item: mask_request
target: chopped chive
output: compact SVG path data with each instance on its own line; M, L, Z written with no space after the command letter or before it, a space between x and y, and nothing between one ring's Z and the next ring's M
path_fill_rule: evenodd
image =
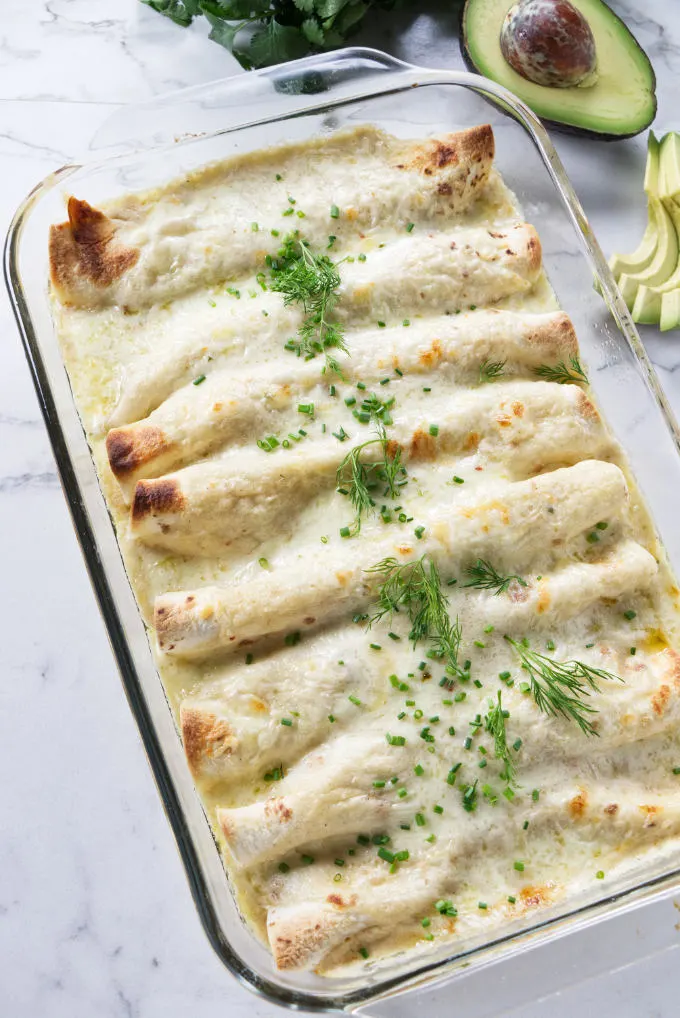
M306 865L310 865L314 863L314 857L310 855L304 854L301 857L301 862Z
M337 205L333 204L330 208L330 218L339 219L340 211Z
M518 752L522 745L522 740L519 736L514 742L513 745L513 749Z
M516 903L516 897L512 895L509 895L507 899L509 903L514 904Z
M637 613L633 610L627 610L627 611L623 613L625 619L629 620L629 621L634 619L635 618Z
M525 866L524 862L516 860L513 864L514 869L519 872L523 872L525 867Z
M586 540L590 543L597 543L600 539L598 533L593 531L586 535Z
M292 719L288 718L282 718L280 722L282 724L281 725L289 727L293 725L293 723Z
M602 880L600 879L604 879L605 875L604 871L600 870L596 872L596 878Z
M440 815L444 813L444 809L441 805L437 804L436 803L433 807L433 812L439 815Z
M386 784L387 783L383 780L377 780L372 783L374 788L384 788Z
M290 866L286 863L285 862L281 862L278 866L278 870L282 873L286 873L290 870Z
M253 661L253 657L252 653L248 653L245 657L245 663L246 665L250 665Z
M330 723L334 723L335 721L336 720L334 715L330 714L329 716L328 714L328 720Z
M403 787L397 790L397 794L399 798L403 798L407 796L407 789Z
M381 645L374 643L372 643L369 645L371 649L376 650L380 650L382 649Z
M416 764L414 767L414 773L418 776L422 776L425 772L424 773L424 769L421 764Z
M194 379L192 384L196 386L201 384L206 380L206 376L205 374L201 374L196 378Z
M361 956L365 959L369 958L369 953L367 948L363 946L359 948L359 952Z
M415 224L413 222L409 222L406 226L406 232L407 232L411 233L414 228Z
M395 857L394 853L393 853L383 846L378 849L377 855L382 859L387 862L392 863L395 861Z
M431 424L429 427L429 434L434 437L437 437L439 433L439 426L435 424Z
M425 531L425 527L423 526L419 526L417 527L416 527L414 532L417 539L421 540Z
M365 262L367 257L365 253L361 252L357 257L359 262Z
M532 800L536 803L539 799L540 794L540 790L536 788L532 790Z
M609 525L606 521L601 521L596 524L596 529L603 531L607 529Z
M386 740L388 745L395 746L404 746L406 743L406 737L399 735L391 735L390 733L386 733Z
M360 699L351 693L348 697L348 700L356 706L362 706L362 703Z
M480 901L478 903L478 908L482 910L486 910L488 909L488 905L486 902Z
M630 647L630 651L629 652L631 656L635 656L637 648L633 646L634 647Z
M349 538L351 534L350 528L346 526L341 528L340 527L339 533L341 537L345 538Z
M416 825L420 827L425 826L426 820L425 816L421 813L415 813L415 821Z

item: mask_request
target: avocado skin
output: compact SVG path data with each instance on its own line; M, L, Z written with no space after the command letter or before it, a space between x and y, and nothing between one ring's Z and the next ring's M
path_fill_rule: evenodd
M645 52L629 30L623 21L613 10L609 9L612 19L622 25L625 30L629 34L640 51L647 57L651 78L651 86L653 94L653 109L647 123L627 133L605 133L586 128L564 123L558 120L541 117L541 122L546 126L573 136L594 138L603 141L619 141L634 137L646 130L654 120L657 112L656 77L654 69ZM475 64L470 53L468 44L466 15L469 4L474 0L466 0L460 11L459 22L459 39L461 52L466 68L477 75L483 74ZM508 10L512 5L515 0L508 0ZM531 104L522 99L526 106Z

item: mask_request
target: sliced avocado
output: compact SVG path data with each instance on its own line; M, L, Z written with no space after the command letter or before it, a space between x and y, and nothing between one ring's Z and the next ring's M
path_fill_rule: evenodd
M678 237L672 218L661 201L655 200L658 204L659 214L659 225L657 250L650 264L640 272L633 274L624 273L618 280L619 288L629 308L633 308L638 286L644 285L648 287L653 287L666 282L674 270L678 262Z
M675 132L670 132L663 139L661 146L661 157L660 164L662 171L659 175L659 198L671 198L680 192L680 135Z
M657 207L659 203L657 199L651 197L648 201L648 222L642 239L637 249L629 255L613 254L608 262L616 279L624 273L634 274L642 271L648 267L653 259L658 246L659 222Z
M620 138L633 136L648 127L656 113L655 76L649 59L627 27L602 0L570 0L588 21L595 40L597 56L597 72L591 83L564 88L534 84L510 68L501 51L500 34L504 19L514 0L466 0L462 15L461 46L464 58L469 67L511 90L541 117L558 127L602 137Z
M663 204L673 222L678 240L678 258L674 269L666 280L654 286L643 284L639 285L632 310L633 318L635 322L643 324L660 324L662 312L662 299L664 295L680 289L680 206L669 200ZM641 272L636 278L640 278Z
M640 285L637 289L631 310L633 319L636 323L643 324L658 325L660 320L662 301L662 295L658 289Z
M661 144L651 129L648 136L648 146L644 180L644 189L648 196L659 197L658 182Z
M661 304L660 325L661 331L668 331L680 327L680 288L663 294Z

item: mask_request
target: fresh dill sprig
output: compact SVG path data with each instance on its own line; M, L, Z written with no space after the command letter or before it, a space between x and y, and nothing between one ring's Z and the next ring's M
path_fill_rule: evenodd
M599 681L624 681L617 676L602 669L598 669L576 660L560 662L529 649L524 642L517 642L506 635L506 639L519 655L523 669L529 673L531 692L539 709L552 717L559 715L576 723L585 735L599 735L588 716L597 713L597 709L581 698L591 696L591 691L600 692Z
M383 447L383 439L379 437L368 441L354 448L346 455L338 468L336 475L336 482L337 490L348 496L355 511L355 518L353 529L354 534L360 532L362 518L372 513L375 507L375 501L370 492L377 487L379 464L375 462L366 462L362 460L361 455L366 448L379 444Z
M387 401L382 401L371 392L361 403L362 413L368 414L374 423L377 436L355 447L345 456L336 473L336 490L348 496L355 510L355 520L353 526L353 534L360 532L362 518L375 510L375 503L372 494L379 482L386 484L382 497L397 498L400 489L406 482L406 469L402 464L402 450L396 443L389 443L384 425L393 423L389 412L395 401L393 397ZM363 450L380 444L381 458L373 462L365 460L362 456ZM397 482L399 475L403 480Z
M528 583L520 576L515 574L503 576L486 560L478 559L475 564L466 569L466 575L471 578L462 586L493 590L495 595L499 595L507 591L511 583L514 579L522 586L526 587Z
M428 655L435 659L446 661L445 670L451 675L460 674L461 670L458 665L458 656L462 634L458 618L451 620L448 609L448 599L442 591L441 580L436 564L425 555L418 560L402 564L392 557L384 559L367 571L381 577L378 587L378 598L368 622L369 627L387 615L391 616L404 608L411 623L410 638L415 648L419 643L428 642L431 646Z
M479 373L479 380L480 384L490 382L504 374L506 360L500 361L492 361L485 359L480 366Z
M570 366L567 366L564 359L553 366L547 365L541 365L535 369L535 374L548 380L563 384L571 382L575 382L588 383L588 379L576 355L569 358Z
M331 317L339 299L337 291L341 281L337 266L327 255L315 255L304 240L289 236L285 240L277 260L270 260L273 273L271 289L282 294L285 305L301 304L304 314L304 320L298 332L298 341L291 340L285 345L306 359L311 359L320 354L325 354L327 370L341 374L340 366L336 358L329 352L334 349L349 353L344 338L344 326Z
M507 742L506 723L507 712L503 709L501 692L498 691L496 704L492 705L485 717L485 723L486 731L493 736L495 757L503 762L503 768L499 777L509 785L515 785L515 768Z

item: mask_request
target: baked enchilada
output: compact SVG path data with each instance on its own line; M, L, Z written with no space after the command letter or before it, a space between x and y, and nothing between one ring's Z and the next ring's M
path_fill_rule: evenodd
M98 208L75 196L49 238L53 310L67 370L186 756L245 918L270 946L277 966L325 972L404 949L421 951L503 926L534 910L556 905L671 847L680 832L678 593L627 465L593 401L572 323L559 308L542 269L540 240L493 167L493 131L484 127L410 143L367 127L215 164L149 194L127 195Z

